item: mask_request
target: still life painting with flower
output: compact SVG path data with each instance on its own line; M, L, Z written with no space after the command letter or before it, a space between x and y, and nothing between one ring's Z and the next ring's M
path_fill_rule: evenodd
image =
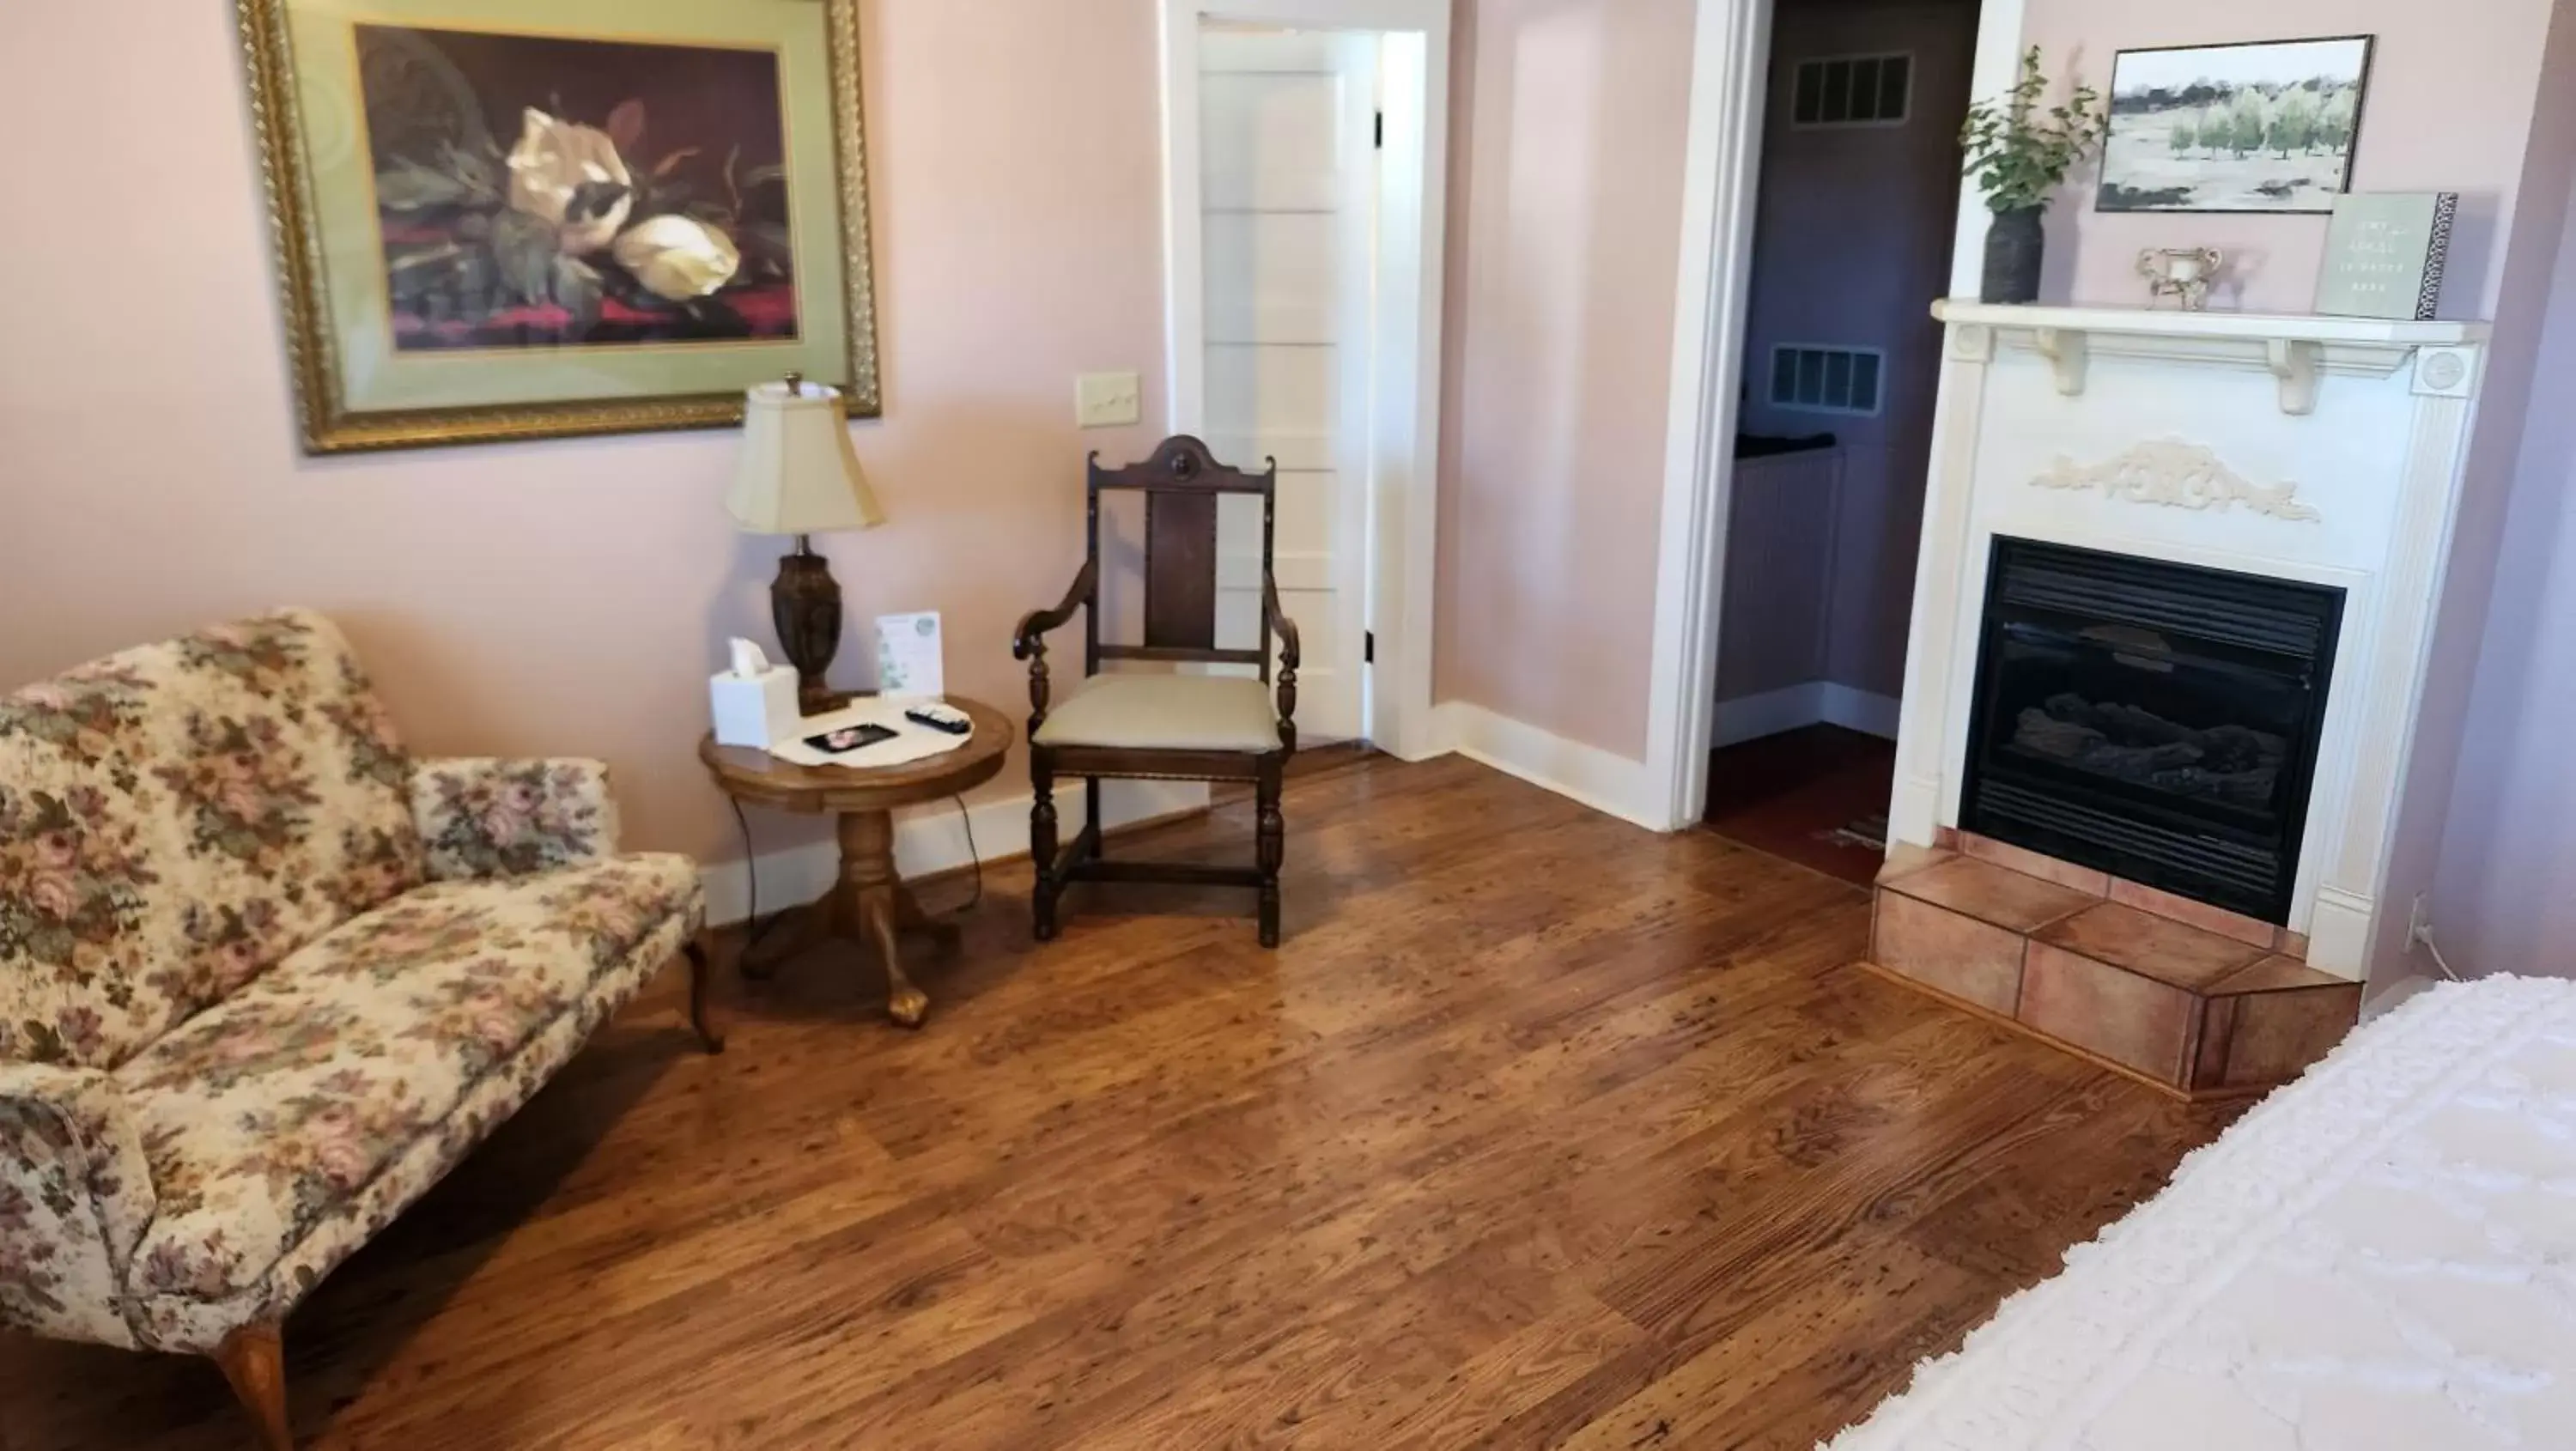
M282 292L307 448L313 452L728 423L739 417L742 389L792 371L842 387L856 416L876 412L875 358L852 0L364 0L240 0L276 224Z

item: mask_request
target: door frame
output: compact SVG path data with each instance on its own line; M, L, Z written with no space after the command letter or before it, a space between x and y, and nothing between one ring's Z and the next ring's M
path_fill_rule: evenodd
M1657 566L1645 789L1668 831L1698 823L1705 804L1708 759L1715 726L1714 696L1737 400L1740 385L1774 0L1700 0L1697 9ZM2026 0L1980 0L1971 97L1998 95L2012 83L2019 65ZM1949 288L1953 296L1975 292L1989 214L1972 182L1963 177ZM1940 456L1942 423L1936 423L1932 456Z
M1451 0L1159 0L1167 387L1170 431L1196 434L1204 428L1204 275L1200 179L1199 31L1204 20L1247 22L1299 29L1380 32L1385 39L1380 68L1386 159L1379 194L1372 408L1364 619L1377 644L1365 692L1367 736L1376 747L1411 761L1438 754L1432 716L1432 659L1448 146Z

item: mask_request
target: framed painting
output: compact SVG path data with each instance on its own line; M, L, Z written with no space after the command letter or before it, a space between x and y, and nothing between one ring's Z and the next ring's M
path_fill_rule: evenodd
M793 372L842 388L854 417L879 413L855 0L238 0L305 449L315 453L735 424L748 386Z
M2106 211L2329 213L2348 186L2372 52L2372 37L2364 36L2121 51L2115 56L2097 210Z

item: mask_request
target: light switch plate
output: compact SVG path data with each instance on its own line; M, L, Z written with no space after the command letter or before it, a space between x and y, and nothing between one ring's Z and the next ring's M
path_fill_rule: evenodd
M1141 419L1141 391L1139 374L1133 371L1081 374L1076 379L1076 423L1081 428L1113 427L1137 424Z

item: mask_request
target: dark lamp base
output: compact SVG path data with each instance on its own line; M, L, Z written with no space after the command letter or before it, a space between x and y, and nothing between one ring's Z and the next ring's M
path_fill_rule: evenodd
M797 551L782 556L771 589L773 624L786 659L798 672L800 708L809 715L830 708L836 697L824 680L839 646L842 624L841 592L823 556L813 553L807 540L799 535Z

